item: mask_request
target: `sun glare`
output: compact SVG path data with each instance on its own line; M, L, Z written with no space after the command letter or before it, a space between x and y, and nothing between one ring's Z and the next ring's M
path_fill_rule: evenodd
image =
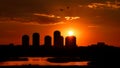
M69 36L73 36L74 32L73 31L69 31L68 34Z

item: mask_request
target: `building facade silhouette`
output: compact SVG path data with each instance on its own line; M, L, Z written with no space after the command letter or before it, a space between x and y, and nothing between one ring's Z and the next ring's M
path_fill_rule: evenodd
M65 39L65 47L72 48L76 47L76 37L74 36L67 36Z
M39 33L33 33L32 39L33 43L32 41L33 44L32 45L36 47L39 47L40 45L40 37Z
M29 47L29 36L27 35L23 35L22 38L22 46L25 47Z
M62 36L60 36L60 42L59 46L62 47L64 47L64 37Z
M63 37L61 35L60 31L55 31L54 34L54 46L55 48L59 48L63 47Z
M44 46L47 47L51 47L52 45L52 40L50 36L45 36L44 41Z
M55 31L54 34L54 47L58 47L57 46L59 43L60 31Z

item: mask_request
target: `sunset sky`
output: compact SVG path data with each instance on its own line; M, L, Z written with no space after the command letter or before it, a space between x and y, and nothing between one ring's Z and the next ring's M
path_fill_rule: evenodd
M0 44L7 44L12 43L17 44L21 44L21 39L22 35L27 34L30 36L30 40L32 39L32 35L35 31L36 32L40 33L41 40L41 44L43 44L43 42L45 35L49 35L53 37L53 33L55 30L59 30L64 37L68 36L68 32L71 31L73 31L75 36L77 37L77 45L82 46L98 43L96 42L105 42L108 44L116 46L120 46L120 0L0 0Z

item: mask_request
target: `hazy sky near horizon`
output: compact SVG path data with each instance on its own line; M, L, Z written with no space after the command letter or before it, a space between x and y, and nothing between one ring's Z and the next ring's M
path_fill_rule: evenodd
M112 45L120 46L120 22L120 0L0 0L0 44L7 44L12 43L17 44L21 44L21 39L22 35L27 34L31 37L33 32L39 32L41 36L41 42L43 45L43 40L45 35L48 35L53 36L53 32L56 30L60 30L62 35L65 37L66 35L67 37L67 33L69 30L73 30L77 39L77 44L80 45L86 45L102 41Z

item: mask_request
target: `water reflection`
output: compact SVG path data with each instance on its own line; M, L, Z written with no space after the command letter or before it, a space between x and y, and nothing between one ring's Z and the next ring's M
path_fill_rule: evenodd
M28 58L28 61L10 61L0 62L0 66L15 66L28 65L34 65L47 66L86 66L88 63L88 61L84 61L80 62L82 61L78 62L79 61L75 62L71 62L73 61L62 63L48 62L47 59L50 58L54 58L52 57L21 57L24 58Z

